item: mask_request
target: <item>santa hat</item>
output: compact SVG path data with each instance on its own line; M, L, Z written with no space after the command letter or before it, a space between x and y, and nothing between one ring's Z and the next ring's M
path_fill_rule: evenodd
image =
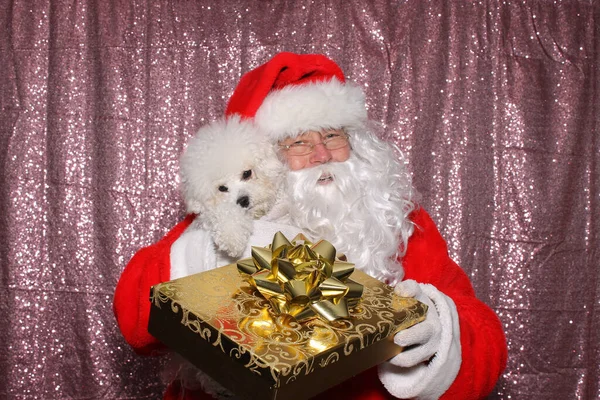
M325 55L311 54L297 54L285 52L276 55L268 62L248 72L242 77L229 102L226 112L227 116L238 114L248 119L253 119L254 123L274 142L309 130L320 130L330 128L360 128L367 120L364 92L357 86L345 81L343 73L339 66Z

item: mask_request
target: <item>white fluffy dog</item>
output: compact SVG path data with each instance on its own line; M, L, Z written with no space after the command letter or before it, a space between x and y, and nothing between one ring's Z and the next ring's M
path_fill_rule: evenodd
M287 201L284 196L285 170L273 147L249 120L243 121L237 115L203 126L189 142L180 160L181 187L187 211L198 215L194 221L172 245L170 255L171 268L170 277L175 279L229 264L242 257L249 257L251 245L265 246L271 243L274 234L279 230L291 239L300 231L296 228L286 224L289 220ZM187 388L203 388L205 392L217 398L231 398L232 394L208 376L175 354L164 372L170 381L177 375Z
M240 256L245 248L252 231L253 221L265 215L273 207L283 180L283 169L274 152L273 147L249 121L241 122L237 115L227 119L218 121L200 129L190 141L181 159L180 173L184 199L188 212L199 214L196 227L211 231L218 249L233 257Z
M199 215L193 223L171 248L171 280L180 277L231 263L243 256L249 256L250 245L266 246L270 243L275 232L280 229L284 234L294 235L299 232L294 228L273 223L277 217L263 218L272 222L254 221L269 213L276 204L283 205L285 174L283 164L279 160L272 145L250 121L241 119L237 115L211 123L201 128L189 142L180 160L180 173L183 196L187 211ZM256 237L257 229L263 236Z

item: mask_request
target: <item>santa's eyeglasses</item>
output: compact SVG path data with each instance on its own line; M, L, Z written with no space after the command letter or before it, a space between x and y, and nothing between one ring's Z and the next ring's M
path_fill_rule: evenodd
M279 144L280 149L287 152L291 156L298 156L307 155L313 152L315 147L318 145L323 145L328 150L335 150L343 148L349 144L348 138L350 137L343 130L327 131L322 138L321 142L314 142L308 138L299 138L292 143L286 144Z

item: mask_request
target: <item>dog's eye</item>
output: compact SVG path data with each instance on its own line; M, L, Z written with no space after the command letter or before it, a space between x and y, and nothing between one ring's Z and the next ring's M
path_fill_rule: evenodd
M224 185L220 185L218 188L219 191L222 192L228 192L228 187Z
M243 171L242 178L244 180L248 180L252 175L252 170L245 170L247 171Z

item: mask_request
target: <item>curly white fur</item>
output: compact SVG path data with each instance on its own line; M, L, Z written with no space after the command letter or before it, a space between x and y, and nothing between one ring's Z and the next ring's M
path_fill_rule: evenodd
M284 172L283 167L277 158L271 145L251 121L241 120L238 115L203 126L190 141L181 158L180 171L183 198L188 212L201 215L194 223L194 228L210 232L217 249L232 257L239 257L246 247L249 238L252 232L253 220L264 216L273 206L279 194Z

